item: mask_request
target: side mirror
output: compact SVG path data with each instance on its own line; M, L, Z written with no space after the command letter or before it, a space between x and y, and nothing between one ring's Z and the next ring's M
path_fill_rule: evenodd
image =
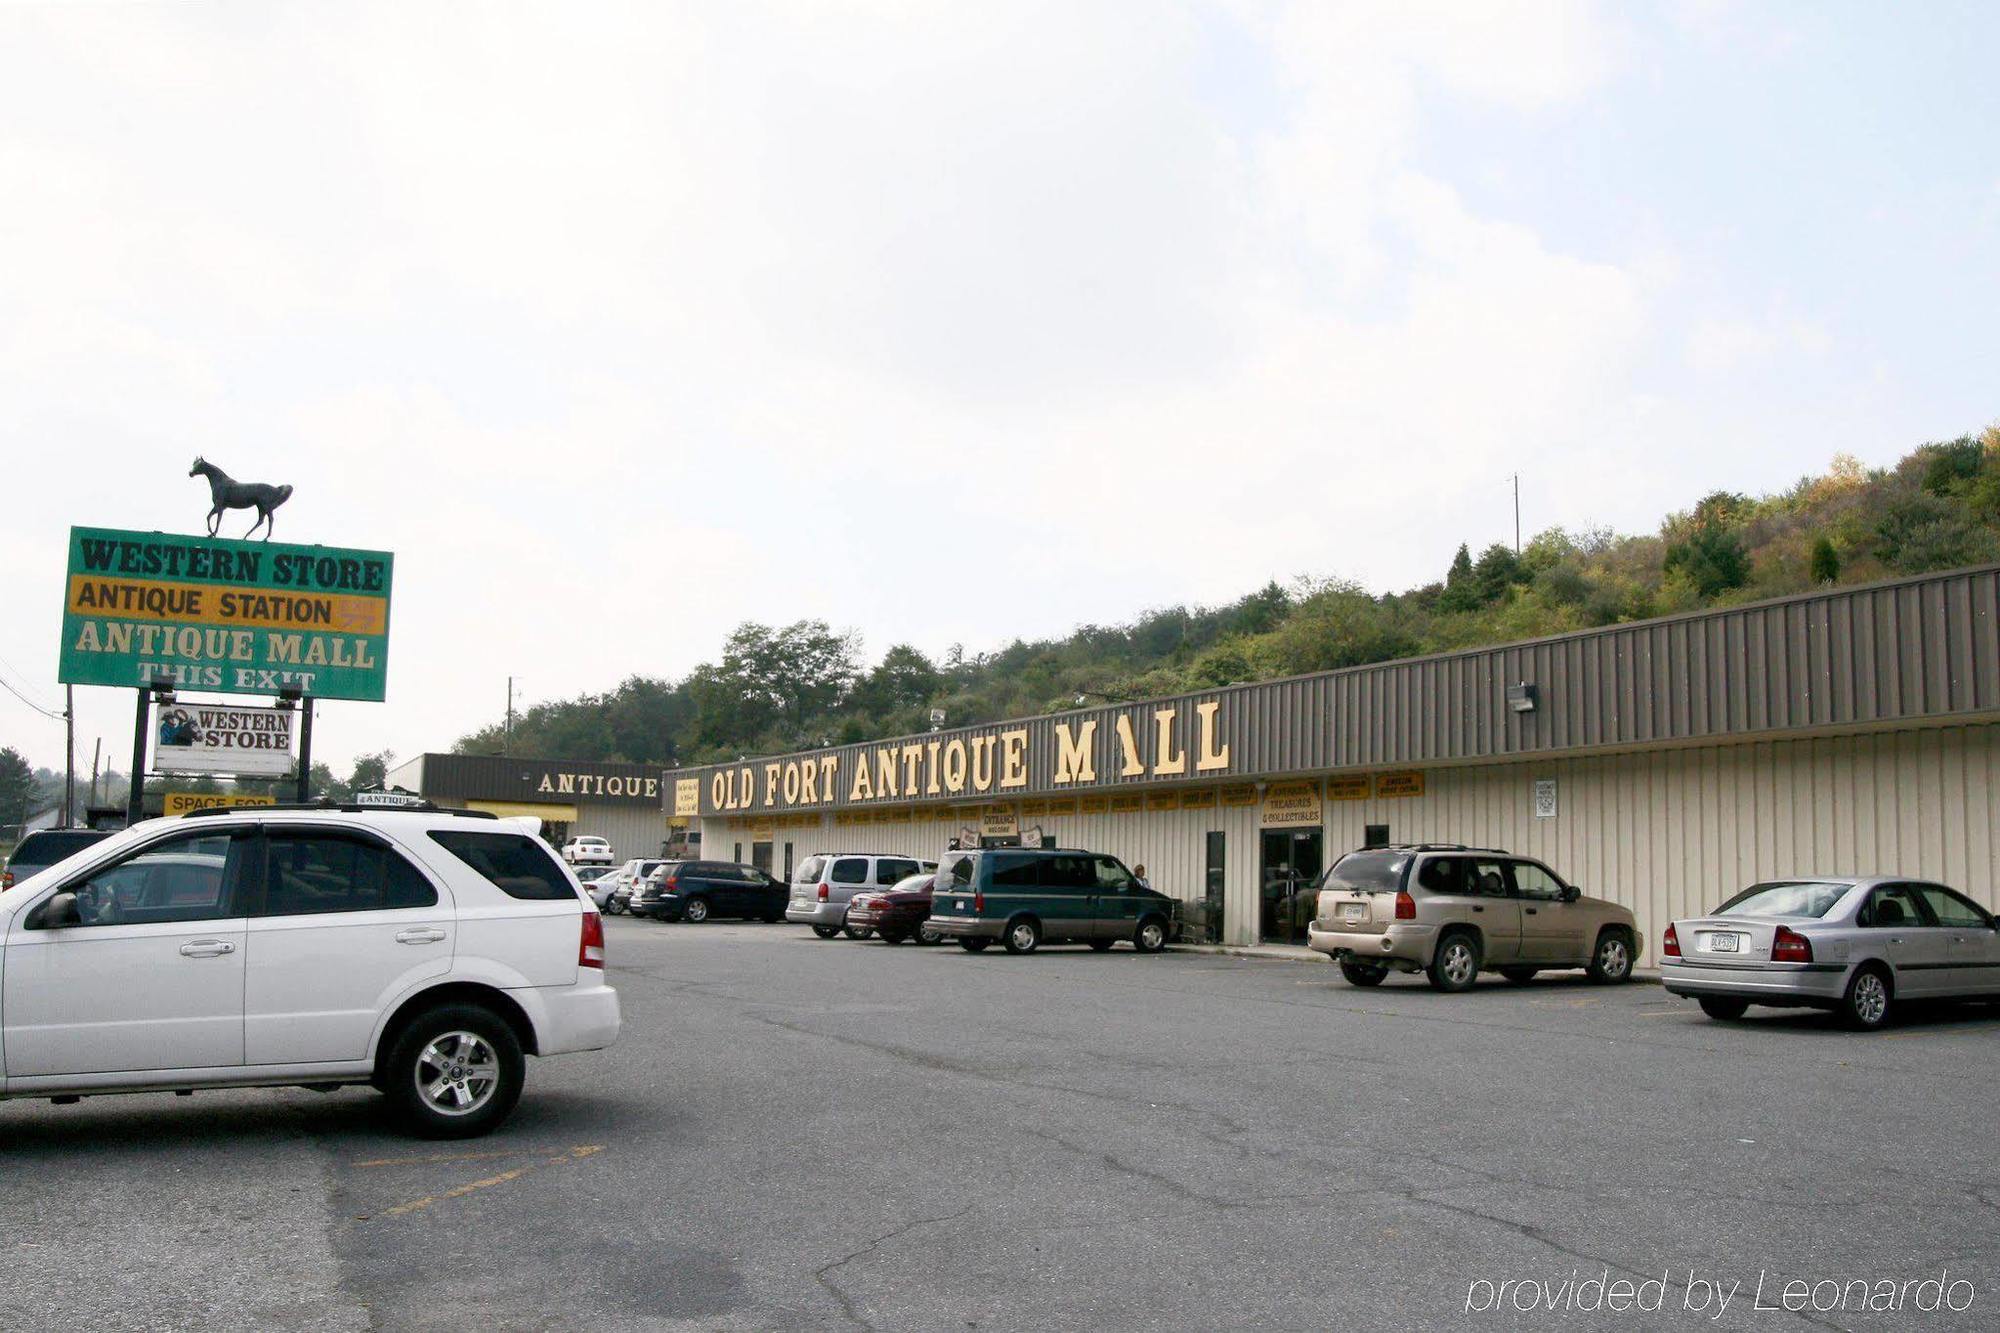
M62 891L53 895L37 909L32 925L36 928L49 929L83 924L76 894L70 891Z
M1580 888L1574 885L1565 885L1562 895L1562 901L1569 903L1577 902L1582 895Z

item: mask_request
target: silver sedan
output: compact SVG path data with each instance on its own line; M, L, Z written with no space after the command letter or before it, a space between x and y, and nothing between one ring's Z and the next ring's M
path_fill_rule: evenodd
M1888 877L1839 877L1774 881L1751 886L1709 916L1673 921L1664 935L1661 960L1662 984L1672 994L1695 998L1710 1018L1739 1019L1750 1004L1830 1009L1855 1029L1879 1029L1902 1000L2000 998L2000 927L1989 912L1959 892L1935 883Z

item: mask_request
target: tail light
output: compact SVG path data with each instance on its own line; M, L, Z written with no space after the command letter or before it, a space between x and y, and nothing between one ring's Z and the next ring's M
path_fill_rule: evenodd
M984 907L984 903L983 888L975 888L974 899L973 905L975 913L983 913Z
M677 891L679 886L679 873L676 871L663 878L662 885L663 889L670 891Z
M1779 925L1774 936L1771 954L1773 961L1808 963L1813 960L1811 944L1807 938L1787 927Z
M601 914L595 911L586 911L582 917L578 966L603 969L605 965L605 945Z
M9 869L0 873L0 891L12 888L16 882L14 872Z
M1396 896L1394 914L1396 920L1416 920L1416 906L1413 898L1405 891L1399 891Z
M830 885L822 881L817 888L817 900L821 902L827 902L830 898Z
M1681 957L1682 955L1675 927L1669 923L1663 938L1662 953L1663 957Z

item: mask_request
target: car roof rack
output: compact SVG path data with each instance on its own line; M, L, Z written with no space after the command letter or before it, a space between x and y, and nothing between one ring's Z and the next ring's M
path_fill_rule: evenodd
M1421 852L1430 851L1468 851L1487 852L1499 855L1513 855L1505 849L1490 847L1476 847L1465 844L1448 842L1416 842L1414 843L1391 843L1372 848L1364 848L1360 850L1388 850Z
M330 813L410 813L441 814L491 820L500 818L494 812L436 805L426 800L404 805L368 805L327 801L254 806L211 807L185 812L180 818L191 819L232 815L295 812Z

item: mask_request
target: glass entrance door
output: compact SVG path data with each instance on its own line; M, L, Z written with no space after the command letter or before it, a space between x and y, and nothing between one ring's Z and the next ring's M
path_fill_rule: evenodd
M1263 943L1304 945L1316 898L1315 884L1322 870L1323 831L1316 828L1307 830L1269 829L1261 831L1260 882L1260 937Z

